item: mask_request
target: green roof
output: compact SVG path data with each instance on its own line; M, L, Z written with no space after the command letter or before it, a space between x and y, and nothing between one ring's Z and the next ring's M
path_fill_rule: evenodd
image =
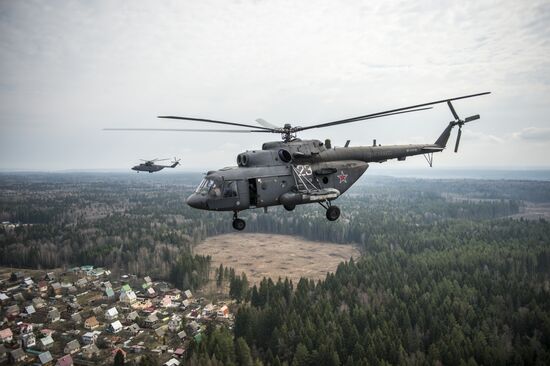
M132 291L131 287L127 284L125 285L123 285L121 289L121 291L128 292Z
M194 339L196 343L200 343L202 340L202 333L198 333L198 334L194 336Z

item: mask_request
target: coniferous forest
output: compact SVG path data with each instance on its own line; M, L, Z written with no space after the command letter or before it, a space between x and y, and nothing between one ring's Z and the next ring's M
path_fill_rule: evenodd
M550 183L537 181L475 180L425 180L368 176L337 201L344 215L336 222L328 224L321 208L312 205L301 207L290 213L280 209L249 211L242 215L247 221L247 231L298 235L306 238L359 246L362 255L340 265L322 281L300 280L297 284L285 279L264 279L260 284L249 287L245 278L233 273L230 280L231 294L238 301L234 328L208 328L200 343L193 343L187 355L189 365L384 365L388 364L419 365L545 365L550 364L550 223L539 212L549 209ZM13 230L0 230L0 264L7 266L46 268L91 264L138 274L146 273L171 281L181 288L197 288L216 275L209 258L193 254L193 245L208 236L232 231L230 224L231 213L212 213L189 209L184 200L200 179L200 175L133 176L122 174L1 174L0 179L0 220L22 224Z

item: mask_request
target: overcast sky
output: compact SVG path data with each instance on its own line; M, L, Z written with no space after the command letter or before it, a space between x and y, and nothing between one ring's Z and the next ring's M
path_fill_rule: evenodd
M279 139L279 135L237 134L112 132L102 131L102 127L205 128L200 124L156 119L156 115L183 115L253 124L259 116L274 124L310 125L460 95L491 91L491 95L456 102L455 107L462 117L480 113L481 119L464 127L459 155L450 149L435 156L435 165L448 168L481 167L550 167L550 1L486 1L482 0L440 1L296 1L16 1L0 0L0 170L127 169L141 158L181 156L184 170L203 171L235 164L236 155L243 150L260 148L263 141ZM447 108L443 104L429 111L304 132L300 138L332 139L334 145L343 145L348 138L352 145L371 144L374 137L382 144L433 142L452 118ZM388 168L426 166L421 156L402 162L388 162Z

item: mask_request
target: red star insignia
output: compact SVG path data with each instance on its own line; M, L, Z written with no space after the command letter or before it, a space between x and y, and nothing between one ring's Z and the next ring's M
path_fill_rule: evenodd
M342 171L341 170L341 174L337 176L339 180L340 185L342 183L347 183L347 179L348 175L346 174Z

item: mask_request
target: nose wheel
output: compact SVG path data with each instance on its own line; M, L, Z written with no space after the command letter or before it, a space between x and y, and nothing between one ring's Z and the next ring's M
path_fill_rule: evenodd
M341 213L339 207L331 205L330 200L325 203L319 202L321 206L325 208L326 210L326 218L330 221L334 221L338 219Z
M233 220L232 225L235 230L242 231L246 226L246 224L244 220L237 217L237 211L235 211L233 216Z

